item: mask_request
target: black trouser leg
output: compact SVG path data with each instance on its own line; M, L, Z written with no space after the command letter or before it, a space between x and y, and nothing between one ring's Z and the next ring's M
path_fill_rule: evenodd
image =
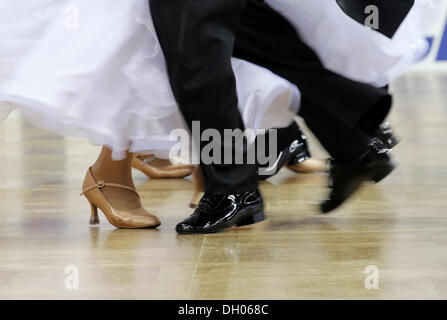
M352 128L347 127L345 123L337 118L332 116L323 110L315 106L310 107L308 104L307 106L301 109L300 115L302 116L310 130L314 133L324 147L333 158L340 162L348 162L360 158L367 151L367 147L371 139L371 136L360 129L356 125Z
M391 107L391 97L384 90L365 84L353 81L330 71L324 67L315 52L302 41L293 26L283 17L267 5L259 1L249 0L236 38L234 56L247 60L264 67L294 83L300 90L302 94L302 101L300 114L323 145L334 158L345 159L353 159L363 154L367 147L368 132L363 132L362 128L377 128L387 116Z
M244 125L239 112L235 79L231 64L235 35L246 4L246 0L150 0L151 11L161 46L165 55L172 89L180 108L187 122L191 126L193 121L200 121L201 131L212 128L220 131L222 135L224 129L244 129ZM206 165L202 164L206 178L206 191L215 194L222 194L240 192L256 188L257 165L228 165L220 164Z

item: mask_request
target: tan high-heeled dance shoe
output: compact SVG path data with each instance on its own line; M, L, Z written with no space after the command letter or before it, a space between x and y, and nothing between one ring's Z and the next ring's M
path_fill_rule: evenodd
M147 228L155 228L161 225L159 218L147 212L142 206L134 209L124 210L119 210L113 207L110 203L104 196L101 189L105 187L111 187L124 189L132 191L138 195L137 191L133 188L128 186L113 183L109 183L102 180L100 181L96 181L91 172L91 168L90 167L86 174L81 195L84 195L90 203L91 207L91 213L90 224L99 224L98 208L100 208L110 223L114 226L120 228L132 229Z
M194 169L193 165L178 163L172 163L168 165L158 166L156 165L155 160L159 160L155 156L151 155L150 156L144 155L135 155L132 162L132 167L143 172L147 176L152 179L180 179L191 175Z

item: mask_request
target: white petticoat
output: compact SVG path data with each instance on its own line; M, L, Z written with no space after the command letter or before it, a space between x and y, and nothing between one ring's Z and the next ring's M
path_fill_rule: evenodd
M326 68L354 80L367 83L381 87L387 85L393 79L398 76L423 57L428 49L428 44L423 34L424 27L430 20L435 10L442 8L440 0L416 0L412 9L395 34L391 39L359 23L347 16L337 4L335 0L265 0L269 5L289 20L296 29L302 38L319 56Z
M147 0L127 0L123 1L103 0L29 0L25 1L1 0L0 5L0 116L17 107L36 124L64 135L85 138L95 144L111 147L114 159L120 159L125 155L125 151L150 153L171 148L176 143L168 139L172 130L186 127L170 88L164 58L154 31ZM290 123L299 105L300 94L296 87L267 70L234 58L233 65L237 80L240 110L247 128L255 129L286 126Z

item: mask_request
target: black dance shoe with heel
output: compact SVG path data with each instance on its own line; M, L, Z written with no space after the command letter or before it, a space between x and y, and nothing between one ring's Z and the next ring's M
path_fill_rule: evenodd
M295 129L297 134L294 140L290 142L287 146L280 150L277 156L277 159L275 163L269 167L265 166L259 166L258 180L262 181L270 178L277 174L281 170L284 165L295 171L293 168L298 167L305 161L311 158L311 155L308 147L307 138L297 125Z
M386 146L389 150L395 147L400 142L400 138L395 135L394 130L390 127L389 123L382 123L376 133L376 137L382 141Z

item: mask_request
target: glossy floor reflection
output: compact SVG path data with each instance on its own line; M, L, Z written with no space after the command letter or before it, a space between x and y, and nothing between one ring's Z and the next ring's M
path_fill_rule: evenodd
M401 165L394 175L379 185L366 187L354 201L332 215L324 216L318 214L316 205L325 192L326 177L322 175L297 175L285 170L261 186L267 203L268 220L260 224L213 235L177 236L174 230L175 224L191 212L187 205L193 188L191 180L146 180L142 174L135 172L139 190L145 205L162 219L162 226L157 230L118 230L109 225L103 215L100 227L88 226L89 206L86 200L79 197L80 186L86 169L96 157L99 149L82 140L64 139L33 127L15 112L0 127L0 298L123 299L278 299L351 298L358 299L447 298L447 145L447 75L415 73L402 78L393 84L396 103L391 121L403 140L396 150ZM379 290L365 289L365 268L372 265L379 269ZM79 290L67 290L65 267L75 265L79 271ZM320 158L325 154L313 142L312 149Z

